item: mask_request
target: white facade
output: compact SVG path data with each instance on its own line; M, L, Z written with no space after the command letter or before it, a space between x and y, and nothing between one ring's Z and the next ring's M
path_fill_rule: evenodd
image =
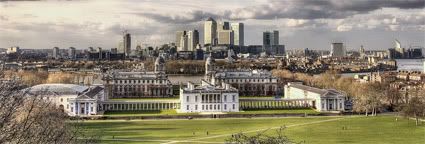
M228 84L223 83L221 86L213 85L203 79L200 86L196 86L192 83L189 82L187 88L180 88L180 104L181 104L179 112L185 113L192 112L239 112L239 99L238 90L232 87Z
M342 93L332 89L328 89L328 90L311 87L307 86L297 83L287 83L289 84L285 86L284 99L291 100L300 100L302 99L307 100L311 100L310 106L311 104L316 110L321 112L330 111L344 111L345 109L345 104L346 96Z
M42 85L37 85L27 89L30 96L43 96L39 97L53 103L60 109L61 109L70 116L82 116L97 115L97 108L98 102L105 100L103 90L103 88L99 86L89 87L71 84L40 84Z

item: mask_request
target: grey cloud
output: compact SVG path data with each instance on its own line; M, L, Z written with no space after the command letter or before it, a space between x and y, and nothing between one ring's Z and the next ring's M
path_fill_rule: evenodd
M181 13L181 15L160 14L154 13L139 13L135 14L138 15L153 19L159 22L172 23L191 23L201 21L208 17L220 17L216 14L215 14L198 10L193 11L184 13Z
M305 0L288 0L280 1L270 1L270 4L248 7L239 9L229 12L230 19L266 19L281 18L304 19L316 19L323 18L334 19L345 18L356 14L367 13L378 9L385 8L415 9L421 8L425 8L425 1L423 0L378 0L369 1L365 0L331 0L327 1L321 0L317 1Z

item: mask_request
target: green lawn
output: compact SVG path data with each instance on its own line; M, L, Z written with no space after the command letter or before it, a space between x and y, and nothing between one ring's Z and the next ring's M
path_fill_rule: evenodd
M139 111L108 111L104 113L104 116L150 116L167 115L185 115L198 114L196 113L177 113L176 110L141 110Z
M274 110L244 110L240 112L230 112L230 114L284 114L282 113L289 114L318 114L321 112L318 112L313 109L278 109Z
M179 143L222 142L233 133L242 132L250 132L251 134L268 129L267 133L272 133L274 129L284 125L288 127L285 132L288 137L296 141L304 141L307 143L320 143L318 144L336 143L425 143L425 123L421 126L415 126L414 121L401 118L398 121L392 116L362 117L318 117L296 118L264 118L242 119L204 119L182 120L136 120L132 121L118 120L105 120L87 121L82 124L88 128L86 129L100 131L104 143L161 143L173 141ZM344 131L342 127L348 128ZM209 135L205 134L208 130Z

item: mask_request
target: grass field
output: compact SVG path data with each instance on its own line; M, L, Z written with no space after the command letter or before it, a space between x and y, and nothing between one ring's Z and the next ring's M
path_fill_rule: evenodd
M334 143L425 143L425 124L416 127L414 121L400 118L395 122L395 117L391 116L365 117L359 116L357 117L318 117L296 118L264 118L242 119L205 119L183 120L147 120L127 121L121 120L87 121L82 124L90 130L101 131L101 135L104 143L191 143L214 142L221 143L233 133L246 132L253 134L268 129L267 133L273 134L274 129L284 125L288 127L285 131L286 135L295 141L304 141L307 143L317 143L321 144ZM341 129L345 127L348 129ZM207 130L209 134L206 134Z
M177 113L176 110L141 110L139 111L108 111L104 113L104 116L108 116L112 117L117 116L150 116L169 115L195 115L199 113ZM293 114L297 113L298 114L305 114L303 113L310 114L318 114L320 113L312 109L279 109L275 110L246 110L239 112L229 112L229 114Z

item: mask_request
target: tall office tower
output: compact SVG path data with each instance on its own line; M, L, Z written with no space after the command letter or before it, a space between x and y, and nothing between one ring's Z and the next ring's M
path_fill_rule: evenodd
M131 35L125 31L124 34L123 38L123 42L124 52L125 56L129 56L131 52Z
M216 45L215 40L216 42L217 35L216 37L217 31L217 24L215 20L210 17L205 21L204 26L204 44L207 45Z
M182 35L180 39L180 43L178 47L177 46L177 51L188 51L188 44L189 46L188 39L188 35Z
M55 59L60 59L60 55L59 48L58 47L54 47L53 50L52 57Z
M275 54L283 55L285 52L285 46L279 44L279 31L275 30L273 31L269 31L263 32L263 52L270 55L277 55Z
M231 29L233 30L234 34L234 45L240 46L244 46L244 24L242 23L231 23Z
M186 35L186 31L177 31L176 34L176 46L179 47L181 45L182 37Z
M101 47L96 48L99 49L97 51L99 55L98 57L99 59L103 59L103 57L102 52L103 52Z
M232 30L222 30L218 31L218 44L229 45L233 45L234 43L234 34Z
M343 44L344 43L332 43L331 46L331 56L334 57L342 57L346 56L346 53L345 48Z
M217 31L226 30L230 30L230 23L228 22L223 21L225 22L220 22L217 27Z
M74 47L70 47L68 51L68 55L69 59L74 60L76 59L76 49Z
M188 39L188 51L195 51L196 49L196 47L199 43L199 32L196 30L192 30L194 31L188 31L187 35Z
M125 53L124 46L124 42L123 41L119 41L117 48L117 53L125 54L123 53Z
M396 38L394 42L395 42L395 50L397 53L397 58L404 58L406 56L405 51L405 49L401 47L401 44Z

